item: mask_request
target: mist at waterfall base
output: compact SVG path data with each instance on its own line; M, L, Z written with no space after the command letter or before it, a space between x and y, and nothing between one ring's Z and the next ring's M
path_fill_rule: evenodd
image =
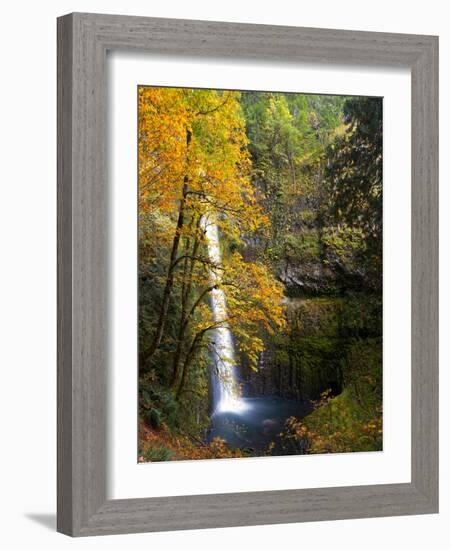
M243 396L238 379L237 366L235 362L235 351L232 333L226 323L227 313L227 305L225 293L220 286L221 278L221 255L219 231L216 223L205 216L201 222L207 243L209 259L211 263L210 274L211 283L216 286L210 294L210 302L213 314L214 323L219 324L211 341L211 355L213 366L211 381L213 409L211 424L206 433L206 439L208 443L216 437L222 438L232 447L261 451L267 448L270 443L274 443L282 430L285 422L290 417L302 418L311 412L312 406L310 402L286 399L276 396L248 397Z
M242 410L217 412L213 414L210 427L207 431L206 438L208 443L216 437L222 438L232 447L257 451L264 451L272 443L277 443L280 433L283 429L285 421L290 417L302 418L312 411L312 405L308 402L296 401L274 396L265 396L261 397L241 397Z

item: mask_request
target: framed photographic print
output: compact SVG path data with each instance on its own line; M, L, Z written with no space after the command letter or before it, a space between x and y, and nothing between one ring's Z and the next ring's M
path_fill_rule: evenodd
M70 13L58 20L58 531L75 536L438 512L437 222L438 94L437 37Z

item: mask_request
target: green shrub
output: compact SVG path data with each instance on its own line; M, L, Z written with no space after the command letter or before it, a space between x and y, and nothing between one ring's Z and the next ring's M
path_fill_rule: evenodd
M149 447L140 453L146 462L151 462L170 461L174 455L174 452L161 445L160 447Z
M152 380L147 381L143 376L140 380L140 416L150 427L159 428L163 422L172 427L176 424L178 406L170 389L166 389L156 385Z
M151 428L155 429L157 430L161 428L162 421L161 418L161 413L158 409L154 408L151 409L145 413L144 418L145 423Z

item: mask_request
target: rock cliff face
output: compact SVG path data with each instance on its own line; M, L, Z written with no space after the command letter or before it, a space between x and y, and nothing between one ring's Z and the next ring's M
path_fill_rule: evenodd
M263 262L284 286L287 322L282 332L265 337L265 347L259 358L257 373L246 367L244 357L241 362L244 393L249 396L270 395L296 399L316 399L326 390L331 390L331 395L338 395L355 372L361 370L365 360L364 354L374 354L373 340L381 350L381 293L382 270L381 240L381 212L382 120L381 103L372 99L326 100L307 99L307 106L300 106L292 96L265 97L264 109L254 95L246 95L243 104L251 147L253 182L270 221L270 228L256 237L247 237L242 251L245 261ZM368 349L363 353L359 348L362 340Z
M286 293L291 296L297 296L305 294L312 295L316 295L324 291L328 291L335 288L338 282L336 276L331 269L324 267L323 263L311 261L306 263L299 263L287 257L280 267L278 274L279 278L284 284L286 288Z
M294 399L317 399L323 391L330 390L333 396L341 392L345 382L345 371L349 355L355 355L351 350L355 343L365 339L369 341L381 337L381 302L375 297L356 293L351 295L286 298L285 303L287 320L286 329L266 340L264 350L260 355L257 372L243 367L242 372L243 391L245 396L272 395Z
M243 379L244 385L244 394L248 396L271 395L294 399L304 399L318 396L323 389L332 388L334 392L339 392L338 367L329 363L330 352L333 345L332 320L339 305L339 300L315 298L286 298L285 303L288 320L286 332L282 334L277 334L267 341L265 349L260 355L257 371L245 370ZM322 332L328 330L329 334Z
M249 397L253 397L265 395L281 395L279 385L280 387L279 372L276 367L271 349L265 349L260 355L257 367L257 372L253 371L247 371L247 375L244 379L244 394Z

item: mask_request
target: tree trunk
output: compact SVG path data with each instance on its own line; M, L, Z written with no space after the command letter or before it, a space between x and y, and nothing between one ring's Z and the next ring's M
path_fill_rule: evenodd
M189 351L186 356L184 362L181 367L181 379L179 384L174 386L173 389L175 393L175 398L178 400L186 384L188 371L198 349L202 346L202 342L204 337L207 332L215 329L219 326L221 326L221 323L215 323L215 324L203 329L197 333L192 342Z
M185 315L183 319L183 324L180 325L178 337L176 353L174 358L173 369L172 388L176 388L181 374L183 373L181 363L181 352L182 352L184 336L190 319L194 313L196 309L207 295L210 292L215 288L215 286L211 286L204 289L200 294L194 303L189 311Z
M188 353L184 362L181 369L181 379L179 384L176 384L174 388L175 392L175 396L176 400L178 400L186 384L188 371L197 350L198 346L201 342L203 338L205 331L201 331L201 332L197 334L192 343Z
M179 378L181 357L182 354L185 334L190 316L192 315L193 311L188 313L188 307L192 286L192 280L195 262L195 258L197 254L200 243L199 234L198 236L200 218L197 218L195 225L195 233L189 269L188 268L190 258L186 257L183 273L182 296L182 303L180 321L177 339L177 344L173 361L172 378L172 387L176 386Z
M152 343L148 351L145 356L145 360L150 359L155 353L161 342L168 311L169 303L174 281L174 277L179 246L184 220L185 209L189 178L185 174L183 184L182 195L180 202L176 229L173 241L169 265L160 312L154 338ZM186 144L188 148L191 139L191 132L187 129L186 138Z

